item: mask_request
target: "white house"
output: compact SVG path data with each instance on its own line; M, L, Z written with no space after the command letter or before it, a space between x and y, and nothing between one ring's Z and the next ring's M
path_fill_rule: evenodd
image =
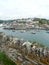
M27 41L23 43L22 46L26 46L26 47L28 51L29 54L30 52L30 51L32 43L31 43Z

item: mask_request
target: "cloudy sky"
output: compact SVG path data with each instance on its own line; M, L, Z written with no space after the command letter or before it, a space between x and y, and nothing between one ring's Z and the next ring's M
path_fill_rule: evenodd
M31 17L35 17L48 18L49 20L49 0L0 0L0 19L12 19L21 18L25 18L28 17L26 18Z

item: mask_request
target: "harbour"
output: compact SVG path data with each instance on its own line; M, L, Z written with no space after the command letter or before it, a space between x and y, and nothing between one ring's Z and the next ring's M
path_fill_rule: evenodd
M38 31L34 29L33 30L29 30L25 31L24 29L24 31L20 30L13 30L15 31L11 30L7 30L3 29L0 28L0 32L3 32L7 35L16 36L17 38L27 40L31 42L37 42L46 46L49 46L49 32L48 34L46 30L38 30ZM34 35L34 33L35 33L35 34Z

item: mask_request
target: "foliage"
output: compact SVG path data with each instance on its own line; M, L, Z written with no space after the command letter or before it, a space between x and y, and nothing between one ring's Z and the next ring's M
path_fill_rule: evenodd
M33 21L39 21L39 24L49 24L49 20L41 18L34 18ZM20 18L19 22L18 19L13 19L15 20L0 20L0 23L4 23L11 22L15 21L19 23L25 23L27 22L22 19L23 20L22 22ZM31 18L30 17L30 19L31 19Z
M3 23L3 20L0 20L0 23Z
M4 54L6 53L0 52L0 63L3 65L17 65L12 61L10 60L12 59L7 58L9 57Z
M33 21L39 21L40 24L49 24L49 20L40 18L34 18Z

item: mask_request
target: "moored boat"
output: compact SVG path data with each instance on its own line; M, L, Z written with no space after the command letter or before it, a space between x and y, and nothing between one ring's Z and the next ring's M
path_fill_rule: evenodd
M31 34L36 34L36 32L34 31L32 31Z
M24 30L19 31L22 33L27 32Z

